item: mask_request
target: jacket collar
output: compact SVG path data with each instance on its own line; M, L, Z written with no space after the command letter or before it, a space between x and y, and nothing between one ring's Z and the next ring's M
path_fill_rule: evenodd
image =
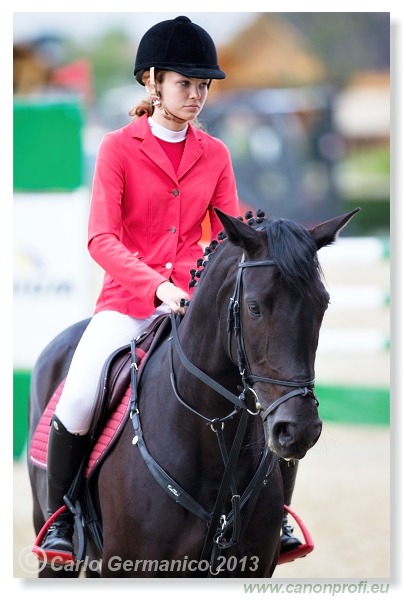
M143 140L141 145L141 149L151 160L177 183L201 157L204 152L203 145L201 141L202 137L200 130L189 124L183 156L176 175L171 162L153 134L149 125L147 115L144 115L130 124L132 137Z

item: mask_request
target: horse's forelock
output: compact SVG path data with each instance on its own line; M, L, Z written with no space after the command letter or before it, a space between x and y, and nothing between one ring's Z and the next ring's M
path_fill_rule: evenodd
M280 274L288 286L300 295L304 295L308 293L315 293L315 286L312 285L318 280L318 273L320 273L320 267L317 256L317 251L315 242L308 230L301 225L290 220L284 219L271 219L267 221L265 228L267 232L269 255L272 259L276 261Z

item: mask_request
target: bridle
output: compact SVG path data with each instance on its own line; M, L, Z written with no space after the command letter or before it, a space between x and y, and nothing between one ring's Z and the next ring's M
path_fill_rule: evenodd
M314 391L314 379L298 381L276 379L252 374L247 357L244 341L241 313L242 303L242 279L244 269L267 266L271 267L277 265L276 261L267 259L252 261L245 261L243 256L238 265L238 269L234 292L229 301L227 322L228 350L230 356L232 356L231 345L233 331L237 341L237 363L243 386L241 393L237 396L225 388L189 361L182 349L178 334L178 326L175 315L171 312L172 333L170 338L171 342L170 361L170 376L173 390L178 400L187 408L216 427L234 416L240 409L244 409L251 415L255 416L259 414L263 421L283 403L295 396L312 397L318 407L319 403ZM233 404L235 408L228 416L220 418L209 419L188 404L179 394L176 385L173 361L173 346L183 366L198 379L213 389ZM272 403L264 411L256 391L251 387L255 382L260 382L292 388L296 388L283 395ZM247 404L248 395L253 395L256 410L252 411Z
M309 396L313 398L318 407L319 403L314 391L314 379L302 381L295 381L275 379L268 377L252 374L248 360L244 342L243 329L241 314L242 302L242 278L244 269L268 266L271 267L276 265L276 261L267 259L252 261L245 261L243 255L238 267L238 269L234 293L229 302L227 323L228 349L230 356L232 355L231 349L232 331L233 331L237 341L237 357L238 367L243 383L243 393L245 397L250 393L254 396L256 408L256 414L260 414L263 421L283 403L291 398L295 396ZM277 399L267 408L263 410L256 392L251 385L257 382L259 382L288 387L296 388Z

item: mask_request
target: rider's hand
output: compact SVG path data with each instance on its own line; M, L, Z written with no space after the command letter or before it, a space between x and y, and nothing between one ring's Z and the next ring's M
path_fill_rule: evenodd
M186 306L181 306L180 304L182 299L189 300L189 295L181 289L177 287L172 283L168 281L166 281L159 285L156 291L156 296L164 303L168 305L171 310L175 313L181 314L185 314L186 310Z

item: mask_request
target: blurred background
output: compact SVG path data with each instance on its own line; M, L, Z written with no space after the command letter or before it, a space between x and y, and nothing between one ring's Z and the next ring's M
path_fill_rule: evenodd
M386 578L390 576L390 493L389 432L390 354L390 14L386 12L326 13L190 12L186 15L210 32L217 45L220 66L227 74L227 80L212 83L209 99L199 119L208 132L222 139L230 149L243 211L261 209L273 216L287 217L309 226L361 206L361 210L333 246L319 253L331 299L321 332L316 366L317 390L325 426L321 440L301 464L293 506L310 530L317 548L306 558L278 568L274 577L335 577ZM138 40L150 26L179 13L19 13L14 13L13 91L14 167L14 484L15 578L33 576L21 568L20 550L33 541L30 495L26 474L28 392L31 368L44 346L65 327L91 314L102 274L86 254L86 226L94 162L102 134L131 122L127 112L144 96L144 88L135 82L132 73Z

